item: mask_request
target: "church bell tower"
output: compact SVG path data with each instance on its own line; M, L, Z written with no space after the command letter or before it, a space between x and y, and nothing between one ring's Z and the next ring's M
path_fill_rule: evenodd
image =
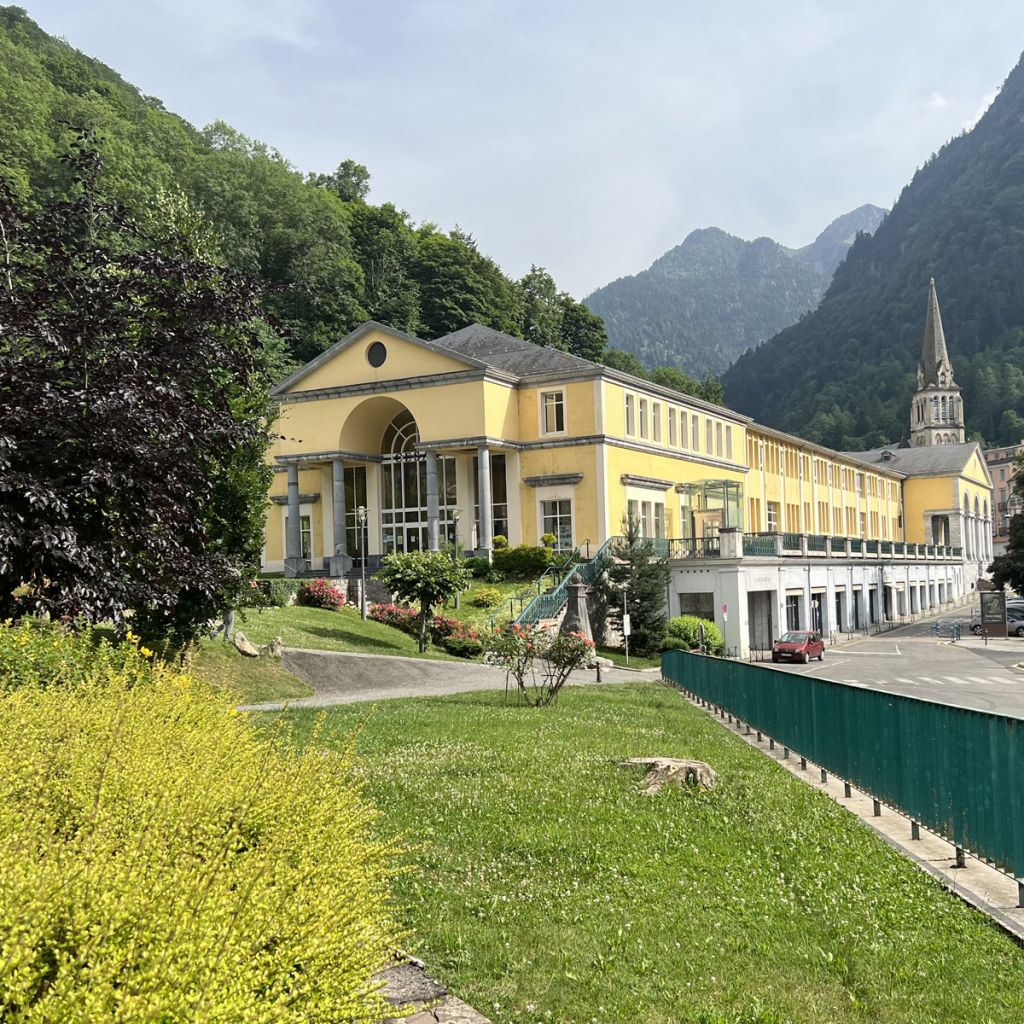
M910 443L912 447L943 444L961 444L965 442L963 405L959 386L954 382L952 366L947 351L937 297L934 278L929 282L929 297L921 354L917 376L917 389L912 400Z

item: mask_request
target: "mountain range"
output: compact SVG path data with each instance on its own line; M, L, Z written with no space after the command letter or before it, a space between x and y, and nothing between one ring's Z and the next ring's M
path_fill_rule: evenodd
M909 406L914 387L927 305L929 277L936 280L947 345L957 383L962 387L968 437L994 444L1017 443L1024 437L1024 64L1014 67L994 101L973 129L954 138L920 168L874 234L859 236L838 268L820 304L812 313L740 357L724 376L727 404L765 423L841 449L863 449L897 442L909 434Z
M619 279L599 289L583 300L585 305L604 319L611 345L634 354L645 366L672 365L699 376L722 373L739 355L793 323L818 304L836 268L859 232L874 232L885 215L885 210L866 204L832 221L811 244L793 250L765 236L748 242L716 227L695 230L679 245L662 255L646 271Z

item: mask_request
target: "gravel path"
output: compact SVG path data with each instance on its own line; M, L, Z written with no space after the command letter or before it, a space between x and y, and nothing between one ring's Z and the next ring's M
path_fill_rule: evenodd
M285 648L283 666L314 689L314 696L281 702L242 706L240 710L278 711L285 706L296 708L315 708L359 702L422 696L436 696L478 690L503 690L506 686L505 670L473 662L435 661L405 657L320 651ZM660 678L660 669L606 669L602 671L602 683L619 683ZM573 672L570 685L586 685L598 682L595 670Z

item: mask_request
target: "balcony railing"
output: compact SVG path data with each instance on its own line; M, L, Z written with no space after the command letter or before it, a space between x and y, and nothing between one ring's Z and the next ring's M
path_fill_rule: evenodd
M675 539L663 542L667 545L667 553L670 558L682 560L717 558L721 558L721 545L719 536L690 539Z
M674 560L695 560L722 557L722 539L730 536L734 539L728 541L724 557L729 558L835 559L844 558L860 559L957 560L962 559L962 549L944 545L928 545L911 542L790 533L743 533L728 531L720 536L696 539L656 540L656 554L667 555Z

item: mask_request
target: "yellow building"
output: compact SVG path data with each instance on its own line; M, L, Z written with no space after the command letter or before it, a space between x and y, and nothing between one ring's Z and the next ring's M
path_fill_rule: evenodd
M264 569L294 575L316 572L342 576L364 555L370 567L387 552L438 548L457 537L462 547L488 557L497 534L513 545L537 545L550 533L558 549L592 555L632 517L673 561L670 612L692 611L720 619L738 652L759 643L784 623L828 630L926 610L969 592L987 555L983 525L991 510L991 482L978 446L958 444L840 453L757 424L743 415L554 349L543 348L477 324L429 342L372 322L361 326L281 384L274 393L281 406L271 458L276 473L267 520Z

